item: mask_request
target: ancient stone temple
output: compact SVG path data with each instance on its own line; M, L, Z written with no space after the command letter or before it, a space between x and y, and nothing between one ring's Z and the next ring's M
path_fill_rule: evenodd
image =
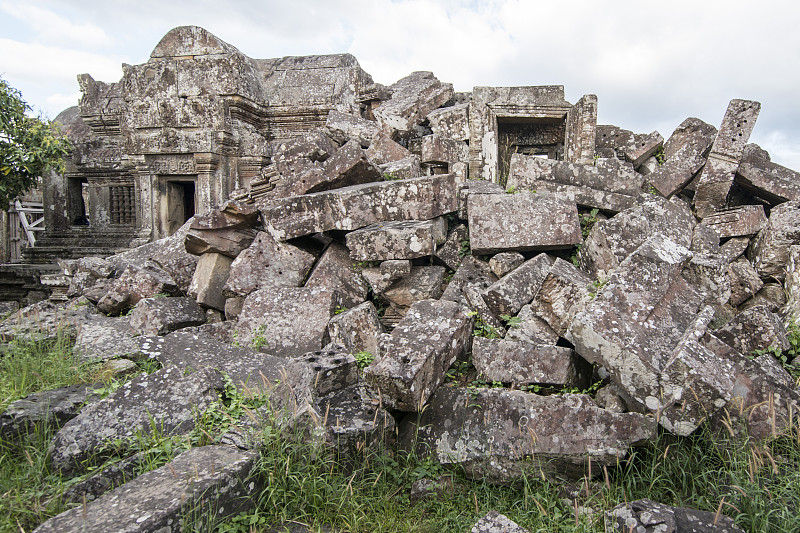
M196 212L205 212L227 198L231 190L247 185L270 161L272 143L289 139L324 124L330 110L358 115L374 96L372 78L360 68L355 58L346 54L254 60L200 27L178 27L166 34L143 65L123 65L123 78L115 83L96 82L88 73L78 76L83 95L79 107L66 110L58 117L77 147L64 175L49 176L44 193L47 232L40 239L32 256L76 256L110 251L171 234Z
M299 179L300 169L286 165L285 143L327 124L329 133L345 122L366 132L360 140L371 164L391 165L382 172L401 177L448 172L506 184L512 155L517 153L582 163L594 156L597 98L590 94L574 106L565 100L562 86L522 87L478 87L471 93L454 93L452 85L441 82L428 72L415 72L387 88L374 82L351 54L253 59L201 28L188 26L172 29L155 47L147 63L123 66L123 78L115 83L103 83L84 73L78 77L83 96L78 107L68 109L58 116L76 147L63 175L46 176L44 191L45 231L26 255L31 262L45 262L55 258L105 254L170 235L194 214L208 212L238 190L281 197L306 192L287 182ZM320 164L333 152L322 147L310 159ZM409 157L418 159L415 163L396 163Z

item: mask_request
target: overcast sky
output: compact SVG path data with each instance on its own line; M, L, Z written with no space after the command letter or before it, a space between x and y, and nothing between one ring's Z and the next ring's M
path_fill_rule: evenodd
M762 110L751 139L769 151L773 160L800 171L800 2L762 0L758 3L735 0L611 1L593 0L529 1L515 0L296 0L270 1L224 0L180 2L157 0L0 0L0 73L35 108L51 118L66 107L76 104L80 94L75 75L86 72L101 81L114 82L122 76L121 63L143 63L162 36L175 25L200 25L254 58L350 52L376 81L387 85L415 70L430 70L462 92L477 86L565 85L567 99L573 103L586 93L598 94L600 123L612 124L639 132L657 130L666 138L685 117L695 116L718 127L731 98L753 99L762 102Z

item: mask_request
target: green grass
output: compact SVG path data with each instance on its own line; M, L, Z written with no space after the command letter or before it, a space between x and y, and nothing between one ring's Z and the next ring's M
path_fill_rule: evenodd
M505 487L467 478L458 471L448 471L434 461L387 449L362 449L358 457L341 461L295 434L276 430L274 424L263 429L263 443L255 472L257 508L252 512L228 518L215 528L222 533L267 531L271 524L294 521L309 525L313 531L328 526L351 532L433 532L466 531L490 509L502 512L532 532L606 532L604 513L620 503L642 498L729 515L745 532L800 532L800 429L793 427L767 443L756 443L702 431L685 439L663 434L654 442L637 449L618 465L604 469L594 465L592 479L566 483L531 475ZM63 510L56 498L63 490L82 478L65 478L49 470L47 446L54 432L40 429L20 444L0 441L0 533L32 530L41 522ZM66 339L57 339L49 344L19 343L9 347L14 355L1 358L0 390L4 403L35 391L91 379L96 369L75 364ZM235 418L263 403L264 399L244 396L229 384L212 407L197 416L197 429L187 437L168 437L157 431L137 436L135 448L147 454L141 472L164 465L185 447L213 444ZM412 504L409 497L412 484L423 477L435 479L444 474L451 476L452 488L448 493ZM208 531L214 520L205 515L195 524L198 531ZM592 514L575 512L592 508Z

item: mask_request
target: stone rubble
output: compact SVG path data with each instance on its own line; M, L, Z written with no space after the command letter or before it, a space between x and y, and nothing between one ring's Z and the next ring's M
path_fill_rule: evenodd
M565 100L563 86L479 87L461 94L429 72L416 72L387 87L374 83L350 55L254 61L198 27L175 28L155 49L147 66L126 67L124 88L82 77L81 148L67 166L75 176L118 160L167 189L197 174L197 208L192 218L160 221L170 203L147 185L130 177L151 215L120 247L140 245L104 258L71 256L60 263L63 290L50 301L24 307L0 323L4 354L17 343L65 332L80 360L163 365L151 375L138 375L102 400L83 389L60 389L16 401L0 417L2 435L23 435L36 421L59 427L50 447L54 471L82 472L112 454L125 462L85 483L93 502L47 521L36 531L151 531L180 519L189 504L207 508L225 496L253 492L246 480L264 423L298 428L352 465L368 447L398 445L493 482L512 483L525 472L581 478L593 464L612 466L662 430L680 439L706 427L765 440L800 414L800 387L775 356L787 356L800 312L800 199L796 172L771 162L766 151L747 143L761 104L733 99L719 129L689 117L664 141L660 133L639 134L597 122L597 96L585 95L574 105ZM137 431L184 435L231 384L245 394L261 394L272 404L236 421L218 444L191 449L164 467L117 486L138 458L127 446ZM649 502L634 502L609 514L616 527L667 531L702 515ZM190 105L164 80L165 102L135 94L147 81L145 68L175 76L177 56ZM516 524L492 512L473 531L513 531ZM495 385L468 387L452 376L466 366L479 382ZM196 491L169 471L198 475ZM227 147L219 168L213 139ZM225 120L210 110L225 98ZM597 391L594 396L569 392L574 388ZM48 190L55 203L67 192ZM91 191L101 187L90 172ZM98 222L90 231L111 231ZM124 115L128 126L112 125Z

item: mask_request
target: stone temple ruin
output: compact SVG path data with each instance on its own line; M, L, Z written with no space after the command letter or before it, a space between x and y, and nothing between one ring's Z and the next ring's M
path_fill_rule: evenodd
M592 94L568 104L561 86L477 88L460 94L428 72L415 72L387 87L375 83L350 55L253 60L199 27L170 30L143 65L125 66L123 79L109 85L81 75L82 105L59 116L76 146L64 175L48 175L44 191L46 230L28 256L34 262L60 257L60 273L46 277L51 298L19 310L0 325L5 340L67 327L79 357L127 369L137 360L156 359L163 369L136 377L104 399L85 386L43 393L11 404L0 419L0 431L18 439L37 421L61 427L51 445L53 468L77 476L103 460L104 443L147 430L154 419L167 433L184 434L223 386L222 373L243 389L263 391L291 424L314 424L326 445L348 459L377 444L415 450L473 476L508 483L530 469L580 479L591 465L610 467L660 430L684 437L705 426L765 439L793 420L800 406L799 385L768 350L788 350L787 332L800 307L800 176L748 141L761 105L747 100L732 100L720 128L689 117L666 140L657 132L641 134L597 123L597 98ZM131 525L125 517L142 515L135 531L155 531L174 523L186 509L176 502L204 502L174 472L193 472L230 512L251 506L245 480L258 448L258 431L268 412L236 424L213 445L186 451L167 466L121 483L141 460L122 446L113 451L125 461L86 476L63 498L91 502L46 521L36 531L108 531ZM635 502L611 514L626 531L645 504ZM361 371L354 355L366 352L377 357ZM595 395L562 392L591 386Z

